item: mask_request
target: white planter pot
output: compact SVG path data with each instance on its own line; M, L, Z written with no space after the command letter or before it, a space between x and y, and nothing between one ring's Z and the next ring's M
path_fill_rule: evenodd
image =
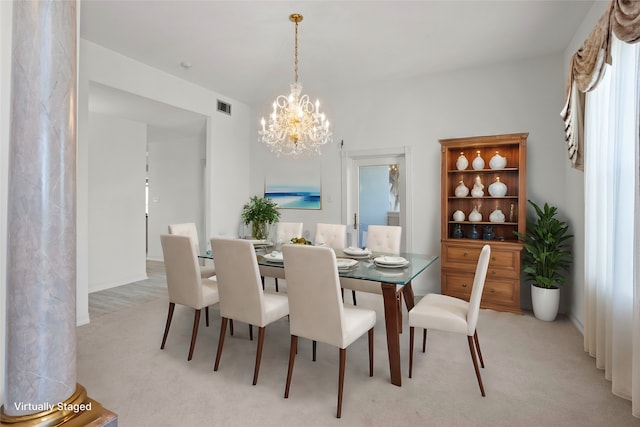
M558 313L560 297L560 289L558 288L553 289L543 288L531 285L531 293L534 316L538 319L545 321L554 321Z

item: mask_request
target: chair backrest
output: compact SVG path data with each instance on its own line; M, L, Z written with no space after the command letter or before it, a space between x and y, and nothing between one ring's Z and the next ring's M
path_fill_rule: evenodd
M332 224L318 223L316 226L316 232L314 238L314 245L325 245L336 250L341 250L345 248L347 240L346 235L346 225L340 224Z
M369 225L367 235L367 246L371 251L392 254L400 254L401 241L402 227L398 226L374 225Z
M299 222L278 222L276 230L276 244L281 243L290 243L291 239L295 237L302 237L303 229L303 223Z
M479 314L479 310L484 286L490 258L491 247L488 245L484 245L481 251L476 268L469 304L469 309L467 315L468 335L472 336L475 331Z
M290 328L291 334L313 340L319 341L343 348L345 339L344 334L344 309L341 294L335 254L333 250L328 247L323 247L299 245L286 245L282 247L283 253L289 303Z
M200 253L199 240L197 230L195 223L183 223L179 224L168 224L168 233L172 235L177 235L188 236L191 240L192 244L194 247L196 256Z
M264 297L262 289L261 279L254 246L250 240L236 239L212 238L211 242L212 250L215 262L219 296L220 313L222 317L233 319L253 325L260 326L264 324Z
M192 243L188 236L176 235L160 235L163 252L169 298L170 302L184 305L198 309L202 308L203 301L202 292L202 285L196 252L195 254Z

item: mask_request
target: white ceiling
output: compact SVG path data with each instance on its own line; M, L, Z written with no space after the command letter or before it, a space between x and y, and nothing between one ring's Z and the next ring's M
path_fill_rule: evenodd
M268 105L276 95L285 92L294 77L294 24L287 19L292 12L305 16L299 27L299 73L306 92L314 97L324 92L393 79L402 79L430 73L510 61L561 52L565 49L594 1L563 0L449 1L235 1L201 0L142 1L84 0L81 4L81 37L179 77L251 105ZM183 60L192 64L189 70L180 67Z

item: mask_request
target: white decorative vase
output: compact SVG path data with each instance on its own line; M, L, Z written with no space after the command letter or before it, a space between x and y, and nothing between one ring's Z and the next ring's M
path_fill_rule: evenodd
M484 196L484 186L481 182L480 176L476 176L474 185L471 191L471 196L475 198L479 198Z
M469 189L465 186L463 181L460 181L454 192L456 197L464 197L468 196L469 192Z
M498 223L505 222L505 216L499 208L498 208L492 212L489 216L489 221Z
M466 216L465 216L464 212L460 210L456 210L453 214L453 220L459 222L460 222L464 221Z
M506 167L507 162L506 157L501 156L496 150L496 154L490 159L489 165L491 169L502 169Z
M488 190L490 195L494 197L503 197L506 195L507 191L507 185L502 182L501 182L499 177L496 177L496 181L493 183L489 185L489 189Z
M555 321L559 309L560 293L560 288L542 288L531 284L531 293L534 315L537 319L545 321Z
M480 151L477 151L477 156L472 162L472 166L474 170L480 170L484 169L485 163L484 159L481 156Z
M456 168L459 170L466 170L469 165L469 163L463 152L462 152L458 158L456 162Z
M474 207L472 211L470 213L468 217L470 222L481 222L482 220L482 214L478 211L477 207Z

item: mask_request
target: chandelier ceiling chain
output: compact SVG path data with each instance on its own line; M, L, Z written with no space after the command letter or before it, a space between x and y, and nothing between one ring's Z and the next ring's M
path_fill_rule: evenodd
M257 133L261 136L260 140L264 143L278 156L282 154L295 157L321 153L319 147L332 141L332 135L325 114L320 112L318 99L313 105L309 100L309 95L301 95L302 85L298 80L298 24L303 20L303 16L299 14L292 14L289 18L295 25L294 76L294 83L290 85L291 93L287 96L279 95L273 103L273 111L269 117L268 125L263 116L261 122L262 130Z

